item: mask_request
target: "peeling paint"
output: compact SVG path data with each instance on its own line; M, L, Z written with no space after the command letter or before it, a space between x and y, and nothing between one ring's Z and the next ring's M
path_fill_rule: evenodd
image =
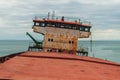
M44 34L44 44L43 48L44 46L44 51L47 51L47 49L51 49L55 51L55 50L57 51L59 50L69 52L67 51L72 51L72 53L76 54L76 52L75 52L77 49L78 42L78 38L88 38L90 34L90 32L86 32L77 30L67 29L60 28L50 27L42 27L34 26L33 29L33 31L39 33Z

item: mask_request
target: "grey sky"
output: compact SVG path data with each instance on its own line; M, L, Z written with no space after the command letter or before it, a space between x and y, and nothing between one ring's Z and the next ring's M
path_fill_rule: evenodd
M32 19L35 16L47 15L47 12L52 12L53 10L55 11L57 16L64 16L62 15L69 17L77 17L84 21L84 20L89 21L93 24L92 33L93 31L93 39L98 40L120 40L120 9L119 11L120 4L120 0L80 0L9 0L11 1L5 0L0 0L0 39L22 39L30 39L24 34L27 32L29 32L34 35L37 35L37 37L41 37L40 35L34 34L33 33L31 28L33 24Z

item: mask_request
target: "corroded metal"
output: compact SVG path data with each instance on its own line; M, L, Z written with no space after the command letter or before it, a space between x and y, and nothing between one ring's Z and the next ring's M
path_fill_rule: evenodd
M53 19L46 18L40 19L36 19L38 18L33 19L34 24L33 29L34 32L39 33L44 35L44 41L43 50L46 51L55 52L53 51L58 52L67 52L76 54L78 42L78 38L88 38L91 34L90 30L91 26L91 24L87 24L83 23L79 20L79 23L76 19L75 21L64 20L64 16L60 19L55 19L57 20Z
M91 32L86 32L77 30L69 29L60 28L50 27L42 27L34 26L33 29L34 32L40 33L44 35L44 44L43 48L44 46L44 51L47 51L47 49L51 49L56 50L57 53L60 49L60 51L62 50L64 52L68 52L72 51L72 53L76 54L77 46L78 42L78 38L88 38L90 36Z
M25 52L19 52L17 53L16 53L4 56L0 57L0 63L3 63L8 60L12 58L17 55L24 53Z

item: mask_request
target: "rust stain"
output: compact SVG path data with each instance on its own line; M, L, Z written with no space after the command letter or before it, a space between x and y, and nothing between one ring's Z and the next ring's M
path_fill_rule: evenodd
M61 50L69 51L73 51L74 54L76 54L75 50L76 51L77 50L78 38L88 38L90 34L90 32L85 32L77 30L67 29L60 28L48 27L40 27L34 26L34 28L33 28L35 32L38 32L44 34L44 44L43 48L44 46L44 51L48 51L45 49L49 49L47 48L52 49L56 49L58 52L59 48Z

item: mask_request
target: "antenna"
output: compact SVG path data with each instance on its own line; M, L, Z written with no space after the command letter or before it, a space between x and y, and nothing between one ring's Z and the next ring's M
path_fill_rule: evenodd
M81 20L79 18L79 24Z
M52 20L54 20L55 16L55 11L53 11L52 16Z
M37 16L35 16L35 20L37 20Z
M48 12L48 21L50 17L50 12Z
M91 32L90 43L90 50L92 53L92 34Z

